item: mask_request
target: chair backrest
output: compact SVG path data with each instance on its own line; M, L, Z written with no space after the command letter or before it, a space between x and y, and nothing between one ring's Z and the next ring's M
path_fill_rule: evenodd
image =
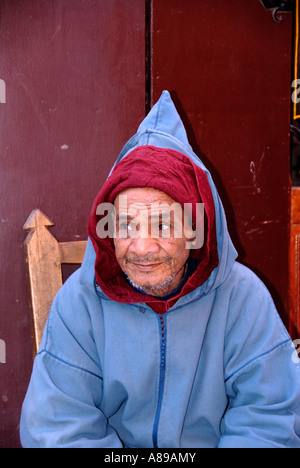
M33 323L33 351L35 355L39 347L51 305L57 292L63 284L62 267L63 264L82 264L87 241L82 241L66 242L60 243L52 234L48 228L55 225L40 209L34 209L24 225L24 230L31 230L24 242L25 248L25 253L28 270L31 303Z

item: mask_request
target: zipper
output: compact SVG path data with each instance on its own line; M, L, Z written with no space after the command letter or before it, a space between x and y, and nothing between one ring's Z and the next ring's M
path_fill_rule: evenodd
M163 397L165 380L166 362L166 325L164 315L158 315L159 319L160 335L160 371L159 386L157 406L154 423L153 430L153 447L158 449L158 429Z

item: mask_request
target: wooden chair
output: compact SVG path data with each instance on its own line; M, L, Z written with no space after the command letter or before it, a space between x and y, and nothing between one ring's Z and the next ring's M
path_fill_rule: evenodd
M25 253L28 269L32 312L33 322L33 349L35 355L39 347L51 305L57 292L63 284L62 267L63 264L82 264L87 241L64 242L60 243L51 233L48 228L55 225L40 209L34 209L24 225L24 230L31 230L25 240Z

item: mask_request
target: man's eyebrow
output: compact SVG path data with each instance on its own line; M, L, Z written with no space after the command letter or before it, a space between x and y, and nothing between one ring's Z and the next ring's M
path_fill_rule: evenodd
M135 218L134 216L130 216L129 214L117 214L116 219L116 221L121 221L119 220L126 221L131 220Z
M171 214L176 215L175 211L172 209L160 209L159 211L155 212L151 212L151 218L155 217L156 218L161 218L170 217Z
M170 216L170 212L166 211L165 212L155 213L151 213L150 218L153 219L169 219Z

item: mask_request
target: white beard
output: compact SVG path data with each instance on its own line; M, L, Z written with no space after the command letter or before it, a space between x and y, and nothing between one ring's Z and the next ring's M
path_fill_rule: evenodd
M131 285L147 294L154 296L162 296L167 295L170 291L171 293L170 288L175 279L178 273L174 273L174 274L170 276L163 282L159 284L154 286L142 285L138 285L135 283L128 277L128 279Z

